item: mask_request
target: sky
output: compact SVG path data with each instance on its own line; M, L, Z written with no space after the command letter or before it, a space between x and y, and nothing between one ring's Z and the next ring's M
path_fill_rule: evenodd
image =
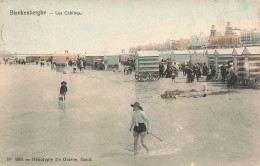
M5 50L22 54L28 53L64 53L66 49L71 53L100 52L120 52L122 48L128 51L129 47L153 43L162 43L168 39L178 40L179 39L189 39L191 35L199 35L202 31L204 35L209 35L210 31L211 25L215 25L217 32L225 32L226 21L230 21L232 27L237 27L241 29L251 29L260 27L260 0L158 0L0 0L0 21L1 31L0 50ZM48 13L40 16L32 15L10 15L10 10L37 11L42 10ZM81 12L83 15L65 15L64 11L70 11ZM63 15L48 14L62 11Z

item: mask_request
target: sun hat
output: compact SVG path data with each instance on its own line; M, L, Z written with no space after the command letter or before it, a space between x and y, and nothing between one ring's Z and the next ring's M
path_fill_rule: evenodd
M62 84L68 84L64 81L62 82L60 83Z
M134 104L131 104L131 108L132 107L136 106L141 107L139 102L135 102Z

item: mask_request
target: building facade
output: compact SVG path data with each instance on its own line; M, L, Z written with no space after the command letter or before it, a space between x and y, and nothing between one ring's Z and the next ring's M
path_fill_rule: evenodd
M176 41L172 44L171 49L174 50L183 50L188 49L189 45L189 40L183 39L181 40Z
M241 43L240 36L232 32L233 29L237 29L238 28L233 28L230 26L230 22L227 22L225 33L225 35L221 35L217 33L216 32L214 25L212 25L212 26L209 39L210 45L209 43L209 48L227 48L236 46L240 44Z
M256 30L248 31L243 31L241 34L241 43L244 44L260 44L260 39L259 41L260 35L260 33L255 29Z

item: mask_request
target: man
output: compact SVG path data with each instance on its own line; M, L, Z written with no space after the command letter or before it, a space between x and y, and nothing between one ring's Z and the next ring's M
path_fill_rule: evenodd
M160 63L159 66L159 73L160 77L163 77L164 70L164 66L163 63Z
M214 81L216 76L216 71L214 66L211 66L211 77Z
M132 116L132 121L131 126L129 130L130 132L134 126L133 132L134 140L134 153L136 156L137 152L137 148L139 136L141 137L141 144L146 150L148 154L149 152L148 148L144 143L144 138L148 133L148 132L151 127L151 122L150 120L143 110L139 103L140 102L136 102L130 106L134 108L133 109L134 112ZM146 128L146 124L145 124L146 122L148 126Z
M172 72L171 67L169 62L168 62L166 70L166 78L171 78Z
M224 63L221 67L221 73L222 79L222 83L225 83L226 77L226 72L227 74L226 70L225 65Z
M193 67L194 78L195 76L197 79L197 83L199 81L199 77L197 64L196 63Z
M203 76L207 76L208 74L208 66L207 68L206 63L203 63L203 70L202 68L203 72Z
M183 62L181 65L182 73L183 71L183 76L185 76L186 72L185 65Z

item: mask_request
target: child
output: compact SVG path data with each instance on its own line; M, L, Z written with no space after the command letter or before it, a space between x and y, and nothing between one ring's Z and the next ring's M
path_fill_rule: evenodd
M175 72L172 72L172 83L174 81L175 84L175 75L176 77Z
M65 100L65 96L67 91L67 87L66 84L68 84L64 81L62 82L61 83L60 91L60 95L62 95L63 99L64 102Z
M203 85L202 88L203 94L203 98L204 96L205 98L208 93L207 88L207 84L205 83L201 84Z

